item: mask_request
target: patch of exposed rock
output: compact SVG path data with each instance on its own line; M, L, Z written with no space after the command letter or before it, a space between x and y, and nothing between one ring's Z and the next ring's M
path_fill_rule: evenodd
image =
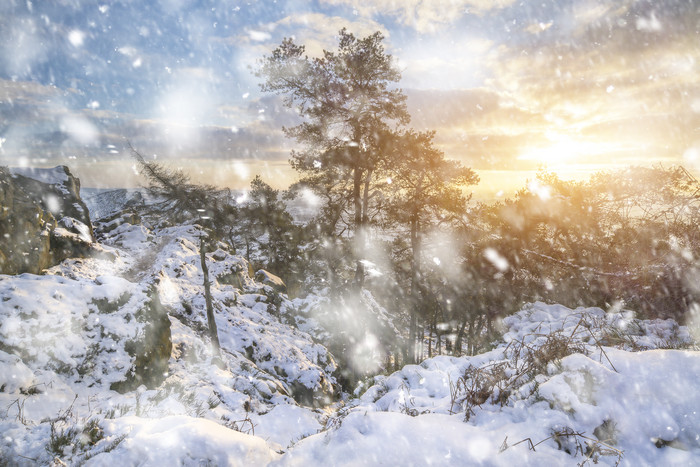
M7 274L32 273L37 274L67 258L87 256L91 251L95 239L87 207L80 197L80 182L66 166L59 166L51 169L9 168L0 167L0 258L0 273Z

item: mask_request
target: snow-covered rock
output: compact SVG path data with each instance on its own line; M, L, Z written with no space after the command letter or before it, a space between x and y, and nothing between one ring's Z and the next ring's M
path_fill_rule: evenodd
M263 269L261 269L256 272L255 277L256 280L264 284L270 286L274 290L281 293L287 294L287 289L286 285L283 280L279 277Z

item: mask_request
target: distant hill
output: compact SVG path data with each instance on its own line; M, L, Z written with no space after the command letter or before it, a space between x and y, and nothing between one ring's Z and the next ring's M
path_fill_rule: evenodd
M104 218L113 215L127 207L134 206L144 205L148 197L147 189L139 188L117 189L83 188L81 191L81 195L89 210L91 219L96 220Z

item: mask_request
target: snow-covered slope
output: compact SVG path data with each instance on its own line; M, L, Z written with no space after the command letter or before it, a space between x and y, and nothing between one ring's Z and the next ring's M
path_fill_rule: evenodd
M81 196L89 209L92 220L98 220L118 213L126 208L133 207L138 207L144 205L149 200L147 189L106 189L84 188L81 191Z
M319 431L326 414L312 407L329 404L338 392L333 373L336 368L333 356L307 334L279 321L279 309L287 299L249 277L246 260L218 249L207 255L223 363L213 359L208 333L198 243L201 232L192 225L150 230L147 226L123 223L105 235L100 257L67 260L42 275L0 276L0 408L0 464L47 464L57 459L70 463L95 462L100 465L113 463L100 452L111 451L121 459L149 459L138 454L161 435L164 447L176 436L182 436L182 448L196 446L210 434L214 440L228 439L223 443L205 442L211 449L180 455L174 450L168 456L184 459L201 456L226 463L235 457L241 465L271 460L293 441ZM172 344L160 369L157 354L169 336ZM165 330L154 325L159 310L167 312ZM173 417L170 423L145 420ZM169 458L150 458L155 466Z
M575 465L588 462L604 465L699 465L700 459L700 374L700 352L668 348L690 346L688 331L671 321L637 321L628 314L610 313L594 308L571 310L562 306L537 303L506 319L504 342L491 352L473 357L437 357L405 368L387 377L377 377L374 385L327 423L328 429L297 444L279 463L285 465Z
M695 351L687 330L671 321L638 321L628 313L608 313L592 308L572 310L558 305L533 304L505 320L503 341L488 353L470 357L436 357L376 380L361 397L329 406L338 390L334 377L336 363L328 351L307 333L286 323L295 320L317 333L312 319L300 320L290 310L311 309L325 301L312 297L294 302L250 278L246 261L219 248L207 255L223 362L214 359L208 335L198 246L201 232L193 226L154 228L125 222L102 234L101 254L92 258L66 260L43 275L0 276L0 464L5 465L244 465L568 465L594 461L608 465L699 465L700 459L700 353ZM168 340L172 342L161 368L153 341Z

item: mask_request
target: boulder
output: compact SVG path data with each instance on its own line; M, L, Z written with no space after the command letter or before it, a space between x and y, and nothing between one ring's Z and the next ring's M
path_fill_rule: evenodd
M0 167L0 239L0 274L17 274L27 272L37 274L69 257L84 257L90 252L94 236L88 210L79 195L80 183L64 165L51 169L11 169Z
M244 289L250 280L249 272L250 266L246 261L231 261L229 256L220 259L216 257L216 251L213 258L219 261L230 260L226 263L231 265L225 269L220 273L216 275L217 281L222 285L231 285L240 290Z
M287 289L286 285L281 278L265 270L261 269L256 272L255 276L255 280L263 284L271 287L271 288L279 293L287 294Z
M153 389L165 380L168 374L169 362L172 350L171 326L167 311L160 301L156 290L152 288L149 292L149 299L146 303L135 315L137 321L145 323L144 332L126 343L125 348L134 359L133 365L126 375L126 379L112 384L110 389L123 393L134 390L143 384L149 389Z
M98 221L96 221L96 228L98 232L98 236L107 234L113 231L121 225L124 224L137 225L141 223L141 217L136 211L129 209L118 212L106 217L102 218Z

